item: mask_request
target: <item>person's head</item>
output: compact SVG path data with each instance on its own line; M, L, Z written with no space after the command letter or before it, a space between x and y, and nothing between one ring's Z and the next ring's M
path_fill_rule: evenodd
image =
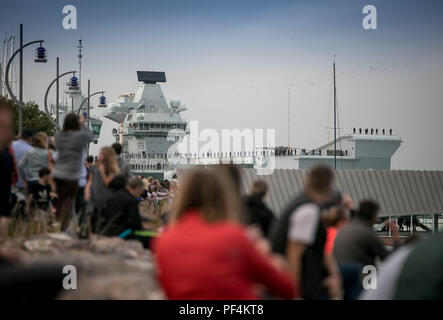
M80 119L77 114L73 113L68 113L70 114L67 114L64 120L62 131L64 132L71 131L76 131L80 129Z
M320 165L314 167L309 171L306 183L306 189L308 194L313 197L316 202L323 203L329 200L332 190L334 175L332 170L326 166Z
M358 212L357 217L359 220L372 226L375 222L376 222L379 209L379 207L378 203L372 200L364 200L360 202L360 203Z
M151 184L152 184L154 180L152 176L149 176L147 179L147 181Z
M268 188L267 183L263 180L255 180L252 186L251 193L253 196L257 196L261 198L265 197Z
M104 165L106 174L116 174L120 171L119 170L114 149L110 147L104 147L100 149L99 157L99 161Z
M135 197L136 198L140 197L144 190L144 185L142 180L134 177L132 178L130 178L127 184L127 189L131 195Z
M163 180L163 187L168 190L170 189L170 184L169 180L165 180L164 182Z
M142 175L138 175L137 177L140 181L141 179L142 181L143 177Z
M186 172L181 185L181 191L178 195L174 204L173 217L173 221L177 221L189 210L197 209L202 218L208 222L227 221L238 221L240 212L240 196L235 192L232 180L222 174L219 170L197 169L192 169Z
M114 150L117 156L119 156L122 152L122 145L119 143L114 143L112 146L112 147Z
M20 137L22 140L26 141L31 144L34 136L34 134L33 130L25 128L24 128Z
M48 136L43 132L39 132L34 136L33 143L34 141L34 146L39 148L46 149L48 148Z
M329 209L326 214L323 220L326 226L329 227L338 227L343 224L350 220L350 216L346 209L344 207L340 207L334 206Z
M11 110L9 106L4 103L0 100L0 151L4 148L9 144L13 137L12 127L13 123L12 111Z
M177 191L178 187L177 181L174 178L171 182L170 186L170 190L173 194L174 193Z
M55 138L56 137L52 136L48 138L48 148L53 149L51 150L56 150L56 147Z
M125 188L127 185L128 179L123 175L117 174L114 179L109 183L108 188L109 189L114 192Z
M88 155L90 156L87 156L86 161L86 163L88 167L93 165L94 161L94 157L92 155Z
M46 167L42 167L39 171L39 175L40 181L46 184L49 183L51 171L47 168Z

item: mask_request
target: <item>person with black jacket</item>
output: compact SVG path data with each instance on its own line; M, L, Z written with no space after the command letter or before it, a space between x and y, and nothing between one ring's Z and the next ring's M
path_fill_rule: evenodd
M11 187L13 178L14 166L14 158L11 153L9 147L12 137L12 127L13 121L11 109L4 103L0 101L0 243L5 241L7 233L9 221L11 214Z
M144 186L143 182L137 178L131 178L126 185L122 183L122 187L118 186L118 180L121 176L117 177L110 187L114 190L106 203L105 208L100 214L99 227L99 233L106 236L118 236L125 239L135 239L141 241L145 248L149 248L149 237L137 235L136 232L143 230L142 221L139 211L139 205L137 200L143 192Z
M341 298L341 278L337 263L332 255L325 255L324 250L327 234L322 215L322 206L331 200L334 173L326 166L317 166L310 170L305 185L305 191L300 195L284 210L271 235L273 251L286 256L293 275L294 285L301 287L301 294L304 299L336 299Z
M264 180L258 180L253 183L251 194L246 197L245 201L249 216L248 219L248 224L255 225L259 227L261 231L263 236L268 237L269 235L270 228L274 220L274 215L272 211L267 207L263 200L266 195L268 186Z

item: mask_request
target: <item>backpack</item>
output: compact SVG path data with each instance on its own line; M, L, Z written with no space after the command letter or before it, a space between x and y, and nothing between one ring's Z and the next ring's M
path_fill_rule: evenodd
M288 241L288 233L290 218L292 213L299 207L305 204L313 202L311 201L304 192L302 194L295 198L284 210L280 216L271 228L270 237L273 252L284 255L286 255L286 249Z

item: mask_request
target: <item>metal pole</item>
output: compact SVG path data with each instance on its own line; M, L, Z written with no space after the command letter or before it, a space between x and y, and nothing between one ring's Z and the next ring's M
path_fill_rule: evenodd
M288 90L288 152L289 154L290 142L290 90Z
M44 99L44 106L46 114L47 115L49 120L54 124L56 128L60 129L60 128L59 124L54 121L50 114L47 104L47 100L50 89L52 86L57 80L59 78L66 75L71 73L75 75L76 71L68 71L70 72L66 72L59 75L58 78L54 79L49 85L46 91Z
M88 79L88 99L87 116L87 126L89 130L90 128L90 79ZM89 152L90 144L88 141L87 148L87 154L89 157Z
M11 98L19 107L19 114L20 116L20 111L24 108L21 95L21 98L17 99L17 98L12 91L11 87L9 83L9 73L12 62L14 58L17 54L21 53L24 48L32 44L45 42L43 41L45 40L36 40L38 41L33 41L29 42L24 45L23 45L12 54L6 66L5 75L5 82L8 93ZM20 129L20 125L21 123L19 119L19 134L21 134ZM20 81L20 88L21 88L22 81ZM23 90L20 90L21 94L22 95L22 91Z
M334 169L337 169L337 167L336 160L337 162L336 155L336 133L336 80L335 65L335 61L334 59L333 67L334 85Z
M8 41L8 47L10 43L9 52L9 56L12 56L13 52L14 54L15 46L15 37L13 36L12 35ZM14 81L12 81L14 78L14 68L12 68L11 72L11 76L10 78L12 83ZM17 93L17 81L15 81L15 89Z
M23 105L23 24L20 24L20 46L19 67L19 103L20 101L19 108L19 123L18 134L21 135L23 130L23 111L21 106Z
M3 68L3 61L0 61L0 96L3 96L3 84L2 80Z
M56 60L56 98L56 123L59 125L56 127L57 131L59 126L60 126L59 121L59 57L57 57Z

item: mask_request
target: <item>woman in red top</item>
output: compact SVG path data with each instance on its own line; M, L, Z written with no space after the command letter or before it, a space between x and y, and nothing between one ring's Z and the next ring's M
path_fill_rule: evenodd
M258 247L248 235L246 229L237 222L240 203L239 197L233 190L232 182L218 171L212 172L205 170L193 170L187 177L176 200L174 214L171 224L167 231L156 240L153 247L158 269L158 277L168 298L173 299L202 299L206 300L225 299L259 299L258 285L263 285L272 295L291 300L294 296L294 291L289 274L283 271L283 267L279 260L273 258Z
M338 207L334 207L329 210L327 220L326 218L327 232L327 236L324 251L327 255L331 255L333 250L335 239L339 229L345 224L346 224L348 220L347 215L345 209Z
M328 212L324 218L324 222L327 227L327 236L325 245L324 250L325 254L332 255L335 239L340 228L346 224L350 221L350 211L355 210L354 204L351 198L347 194L342 194L341 198L342 196L341 205L331 207Z

